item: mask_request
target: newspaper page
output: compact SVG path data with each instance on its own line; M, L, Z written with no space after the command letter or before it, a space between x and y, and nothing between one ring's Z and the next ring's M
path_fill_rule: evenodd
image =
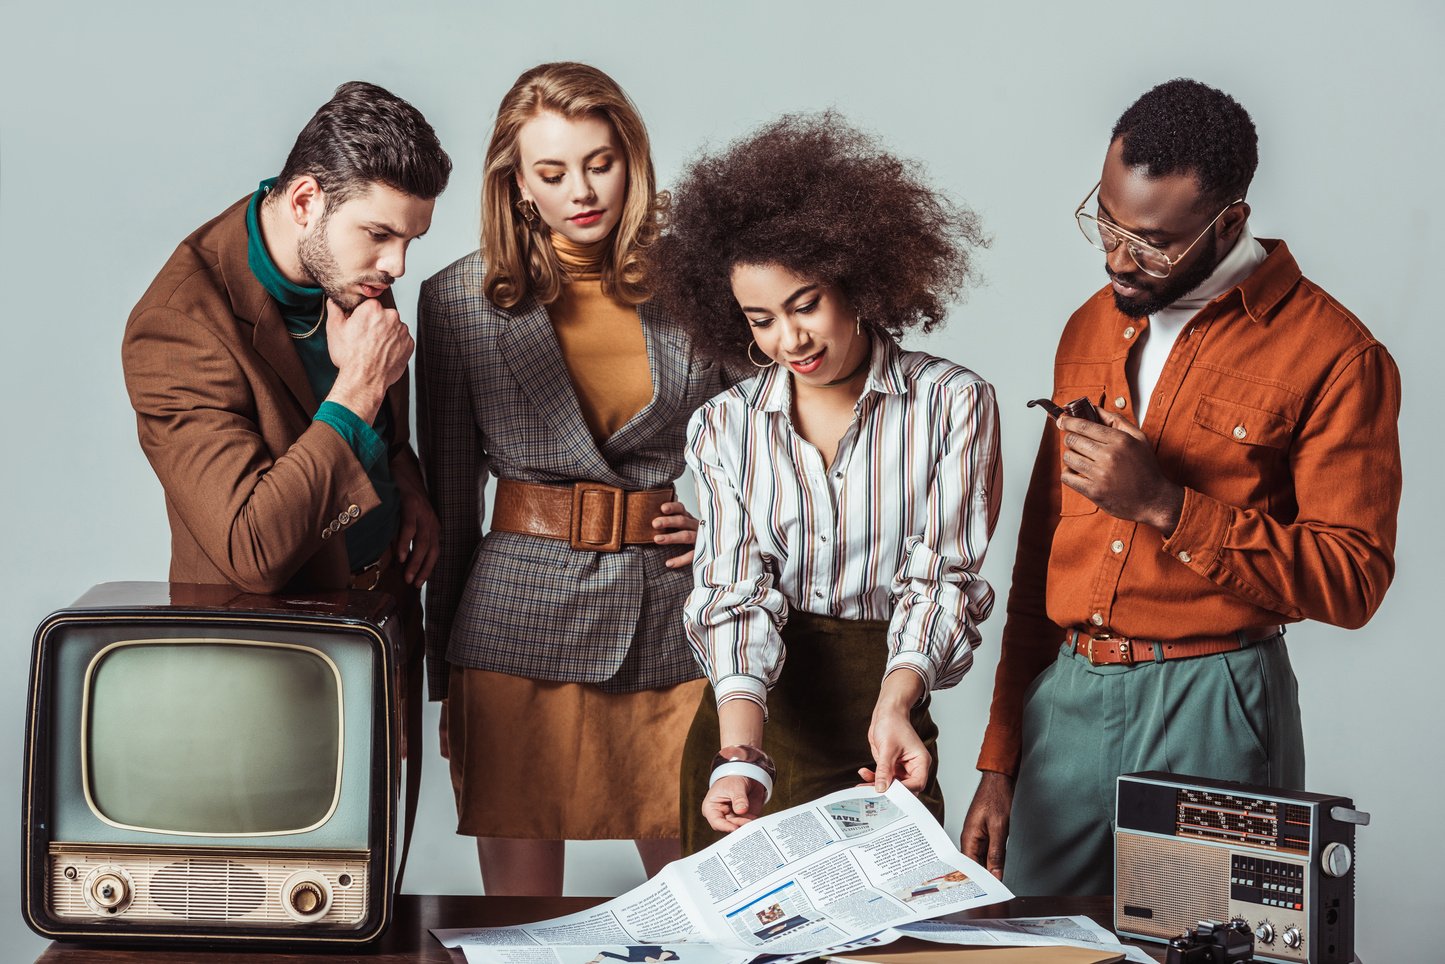
M974 946L1031 946L1064 945L1113 951L1125 955L1126 960L1140 964L1154 964L1154 959L1138 947L1123 945L1113 933L1084 916L1016 918L1000 919L962 919L954 914L940 918L901 925L895 929L898 936L907 936L938 943Z
M856 942L896 926L1009 899L1013 895L984 869L958 852L943 829L908 790L895 781L883 795L868 787L853 788L750 822L702 852L673 863L641 887L587 911L547 921L510 927L432 931L445 946L490 949L475 960L496 964L588 964L602 951L620 954L617 948L662 947L684 957L677 944L706 945L754 956L811 956ZM501 957L502 950L539 950L551 947L554 956ZM596 964L613 964L608 956Z

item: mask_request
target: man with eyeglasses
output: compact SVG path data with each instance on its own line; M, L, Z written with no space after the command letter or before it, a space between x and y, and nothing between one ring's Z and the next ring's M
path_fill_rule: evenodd
M1100 422L1062 414L1045 431L1025 503L990 720L978 764L983 776L964 824L962 848L1023 894L1109 894L1113 883L1111 822L1118 774L1151 769L1294 788L1304 786L1304 751L1296 684L1283 638L1285 624L1309 618L1354 629L1372 617L1391 580L1400 483L1398 370L1386 350L1355 317L1304 276L1283 241L1254 239L1245 196L1257 162L1256 130L1246 111L1226 93L1183 78L1152 88L1123 114L1114 128L1100 181L1074 213L1083 236L1103 253L1110 283L1072 314L1055 358L1053 401L1060 406L1084 397L1097 406Z

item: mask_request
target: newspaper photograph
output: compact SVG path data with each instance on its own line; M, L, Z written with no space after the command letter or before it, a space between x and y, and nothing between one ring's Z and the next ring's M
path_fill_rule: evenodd
M443 946L464 948L469 960L497 964L609 964L618 958L636 964L650 961L645 952L656 949L677 955L655 959L691 964L727 964L760 956L809 956L846 946L897 926L1010 899L1012 894L983 868L960 853L934 817L897 781L882 795L869 786L836 792L811 803L754 820L703 851L673 863L641 887L588 910L552 920L516 926L432 931Z

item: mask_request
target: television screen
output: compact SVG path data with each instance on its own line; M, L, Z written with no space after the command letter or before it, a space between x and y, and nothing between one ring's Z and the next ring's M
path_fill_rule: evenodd
M342 777L343 709L340 673L330 658L313 648L282 643L171 639L122 641L107 647L91 661L85 685L82 729L85 795L96 815L111 825L128 829L209 836L256 836L305 832L324 823L335 809Z

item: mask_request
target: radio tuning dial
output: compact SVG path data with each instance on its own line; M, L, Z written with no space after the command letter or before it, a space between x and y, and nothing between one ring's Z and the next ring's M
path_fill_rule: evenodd
M290 900L293 907L298 913L305 915L312 915L323 909L325 897L321 889L313 883L307 882L299 884L293 888L290 894Z
M1286 946L1292 949L1297 949L1301 946L1302 940L1302 936L1298 928L1294 926L1289 926L1283 932L1283 940Z
M1260 922L1254 932L1256 940L1263 944L1273 944L1276 935L1274 927L1270 921L1266 920Z
M1322 869L1325 874L1331 877L1337 878L1345 876L1350 870L1352 865L1352 854L1348 845L1340 842L1334 842L1327 845L1323 850L1321 856Z

